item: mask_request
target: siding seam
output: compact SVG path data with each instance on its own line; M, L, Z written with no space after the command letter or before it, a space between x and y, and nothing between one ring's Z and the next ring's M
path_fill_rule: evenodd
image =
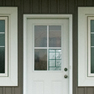
M57 0L58 4L57 5L57 9L59 15L59 12L60 0Z
M31 11L33 14L33 0L30 1L32 1L31 4L32 8L31 6L32 10L31 8L32 11Z
M39 4L41 5L39 7L40 11L40 15L42 12L42 0L39 0Z
M85 94L87 94L86 90L87 88L85 86Z
M78 90L76 86L76 94L78 94Z
M49 0L49 4L48 2L49 8L49 13L50 15L51 6L50 8L51 4L50 6L50 0Z

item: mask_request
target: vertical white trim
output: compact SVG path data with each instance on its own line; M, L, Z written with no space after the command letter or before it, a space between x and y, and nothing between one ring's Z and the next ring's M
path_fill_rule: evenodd
M87 42L88 46L87 44L88 48L88 76L90 76L90 70L91 68L90 69L91 63L91 58L90 60L91 54L91 50L90 52L91 48L90 45L91 47L91 41L90 43L91 39L90 41L91 37L90 39L91 34L90 31L91 33L90 26L90 19L88 17L88 25L87 23L88 27L87 25L88 29L88 32L87 30L88 36L87 34L88 38L87 40L88 44Z
M24 40L23 45L23 60L24 58L23 63L23 94L28 94L28 90L27 92L26 87L27 86L26 83L25 79L26 81L26 75L27 77L26 73L27 75L26 70L27 70L26 63L26 57L27 59L26 54L26 44L27 46L26 42L26 38L27 32L26 34L27 28L27 18L24 14L23 27L24 27L23 30L24 31L23 36L23 42Z
M8 56L8 60L7 63L9 61L8 67L9 69L8 74L9 72L9 75L5 77L4 76L0 77L0 86L18 86L18 28L17 21L18 23L17 17L18 19L17 11L17 7L0 7L0 15L1 17L5 17L8 18L8 23L10 24L7 24L8 32L8 36L6 37L10 39L6 41L9 41L7 45L5 42L5 46L8 45L9 47L5 50L8 50L6 57Z
M34 48L33 53L33 64L32 68L34 72L35 66L35 61L34 63L35 59L35 49L36 51L35 47L36 49L35 44L35 25L33 25L33 50Z
M90 41L89 43L90 39L90 32L88 32L88 29L90 29L90 27L88 27L88 19L86 18L90 17L94 17L94 7L78 7L78 86L94 86L94 76L92 73L92 77L88 76L88 64L91 64L89 63L90 61Z
M23 94L27 94L26 85L26 75L27 77L26 68L26 30L27 32L26 28L27 24L27 19L30 18L46 18L44 19L49 18L63 18L61 19L66 18L70 19L69 20L69 69L70 67L69 76L69 94L73 94L73 63L72 65L73 59L72 61L73 57L72 44L72 37L73 39L72 32L72 15L71 14L65 15L60 15L62 14L56 15L34 15L24 14L24 21L23 26L24 24L23 28L24 26L23 31L24 29L23 37L23 41L24 41L23 45L24 49L23 50L24 54L23 57L24 55L23 60L23 64L24 62L23 67Z
M69 94L73 94L73 45L72 47L73 43L73 39L72 26L72 15L70 15L69 20L69 69L70 67L69 75L69 79L70 77L69 82Z
M47 70L48 72L49 64L49 53L48 55L49 51L48 53L49 49L48 51L49 45L49 26L47 24Z

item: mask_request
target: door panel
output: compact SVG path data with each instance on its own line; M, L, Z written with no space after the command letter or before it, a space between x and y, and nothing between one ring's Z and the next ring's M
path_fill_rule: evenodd
M68 71L64 71L65 66L67 69L68 67L69 53L68 49L69 45L68 41L69 31L68 27L69 20L67 19L32 19L28 19L27 22L27 54L26 52L27 56L27 76L27 94L63 94L68 94L68 78L64 78L64 75L68 75ZM37 42L36 40L37 38Z

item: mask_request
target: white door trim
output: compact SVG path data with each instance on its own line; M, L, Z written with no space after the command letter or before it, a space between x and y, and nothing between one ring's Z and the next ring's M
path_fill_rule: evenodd
M27 19L31 18L32 19L36 19L43 18L41 19L45 18L43 19L50 18L58 18L56 19L60 18L59 19L63 18L61 19L68 18L69 20L69 94L73 94L73 68L72 59L73 57L72 48L73 50L72 45L73 44L72 37L73 39L72 30L72 15L70 14L65 15L67 14L60 14L56 15L58 14L51 15L53 14L46 15L48 14L42 14L38 15L37 13L37 15L33 14L24 14L23 19L24 19L23 26L23 31L24 29L23 34L23 94L27 94L26 85L26 75L27 77L26 68L26 58L27 60L26 52L27 54L26 49L27 49L26 46L27 45L26 42L26 36L27 32L26 34L27 28Z

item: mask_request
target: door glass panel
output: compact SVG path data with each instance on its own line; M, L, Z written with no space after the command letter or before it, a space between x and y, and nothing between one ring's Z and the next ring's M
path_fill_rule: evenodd
M49 64L48 69L51 70L61 70L61 50L60 49L58 50L55 49L54 52L52 48L52 52L50 48L49 53Z
M35 70L47 70L47 50L43 49L35 49Z
M49 55L49 59L55 59L55 52L53 53L54 52L50 52Z
M49 64L50 68L51 66L55 66L55 60L49 60Z
M35 47L47 47L47 26L35 26Z
M35 29L34 30L34 35L35 33L34 38L35 43L34 46L35 51L34 53L35 57L34 61L35 61L34 63L35 67L34 65L34 70L61 70L61 26L57 25L47 26L39 25L34 26Z
M61 47L61 26L49 26L49 47Z

